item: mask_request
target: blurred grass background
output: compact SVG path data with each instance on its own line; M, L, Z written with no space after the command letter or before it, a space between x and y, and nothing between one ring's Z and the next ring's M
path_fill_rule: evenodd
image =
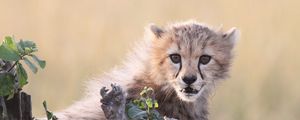
M108 70L122 61L134 42L142 38L145 25L151 22L162 25L172 22L193 19L215 26L224 25L224 31L234 26L241 30L241 40L237 43L236 56L232 69L231 78L222 84L211 99L211 120L296 120L300 118L300 87L299 74L300 64L299 45L300 36L299 32L300 24L300 0L197 0L184 1L176 0L153 0L149 1L135 0L128 1L112 0L16 0L0 0L0 36L13 35L17 38L23 38L33 40L38 44L39 50L38 54L47 61L46 69L35 75L30 74L29 84L24 89L32 96L34 116L43 116L42 100L47 100L50 108L55 111L67 107L83 95L83 82Z

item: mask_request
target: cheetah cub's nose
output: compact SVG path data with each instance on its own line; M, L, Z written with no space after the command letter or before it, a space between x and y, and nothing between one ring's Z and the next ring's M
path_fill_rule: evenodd
M195 76L184 76L182 80L188 85L190 85L194 83L197 79L197 77Z

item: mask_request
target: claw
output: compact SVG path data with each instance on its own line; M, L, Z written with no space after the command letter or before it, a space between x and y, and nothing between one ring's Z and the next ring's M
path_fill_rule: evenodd
M100 91L100 95L103 97L106 95L109 90L107 89L105 88L107 87L102 87Z
M111 84L111 86L114 92L115 91L116 91L118 86L115 84Z
M111 90L107 89L104 87L100 89L100 93L102 97L103 98L99 101L102 103L101 107L104 113L106 118L109 120L124 120L125 116L126 117L125 113L125 109L126 99L123 92L121 87L115 84L111 84Z

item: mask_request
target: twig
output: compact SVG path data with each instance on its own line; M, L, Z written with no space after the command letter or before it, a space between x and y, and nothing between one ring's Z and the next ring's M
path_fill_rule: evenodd
M16 61L8 71L9 72L19 63L19 59L18 61ZM21 60L25 58L23 57L28 54L24 54L26 55L22 55L20 56Z
M9 72L14 68L19 61L16 61L11 67L8 71Z

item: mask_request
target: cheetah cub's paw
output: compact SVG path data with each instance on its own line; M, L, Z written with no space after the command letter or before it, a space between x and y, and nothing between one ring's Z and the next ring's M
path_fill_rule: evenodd
M125 108L126 100L124 93L121 88L121 87L114 84L111 84L111 88L112 88L110 91L104 87L100 90L100 94L102 97L103 98L99 101L102 103L101 107L104 113L106 118L109 120L126 120Z

